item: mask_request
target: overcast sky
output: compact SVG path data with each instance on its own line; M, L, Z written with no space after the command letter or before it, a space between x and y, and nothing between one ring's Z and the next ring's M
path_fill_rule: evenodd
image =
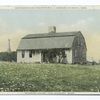
M11 40L11 48L12 50L16 50L18 46L20 39L27 34L44 33L48 32L48 26L52 25L56 26L57 33L58 32L77 31L81 31L85 38L87 46L87 56L89 60L96 60L96 61L100 60L100 10L0 10L0 51L6 51L8 47L8 38L12 39Z

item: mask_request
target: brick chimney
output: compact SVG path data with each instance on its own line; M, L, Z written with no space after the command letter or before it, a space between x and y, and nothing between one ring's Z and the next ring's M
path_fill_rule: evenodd
M49 26L48 28L48 32L51 33L56 33L56 27L54 26Z

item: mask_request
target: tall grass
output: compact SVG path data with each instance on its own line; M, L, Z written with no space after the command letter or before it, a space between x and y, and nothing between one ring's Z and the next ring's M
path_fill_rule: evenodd
M73 65L55 64L24 64L1 62L0 65L0 91L4 91L8 92L15 91L31 91L35 92L39 91L46 92L56 92L63 91L67 92L71 91L78 92L99 92L100 88L100 65L91 66L79 65Z

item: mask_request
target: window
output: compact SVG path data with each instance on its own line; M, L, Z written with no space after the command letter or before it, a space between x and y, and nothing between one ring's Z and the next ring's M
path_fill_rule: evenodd
M25 56L25 51L22 51L22 58L26 57Z
M75 50L75 57L77 57L77 50Z
M32 51L33 50L29 51L29 57L32 58Z

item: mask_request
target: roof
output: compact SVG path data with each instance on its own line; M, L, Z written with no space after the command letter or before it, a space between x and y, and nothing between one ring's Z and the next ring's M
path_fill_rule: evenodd
M23 39L34 38L39 38L52 37L56 37L69 36L74 36L78 34L79 33L81 32L79 31L75 31L77 32L65 32L51 33L45 33L35 34L31 34L27 35L24 37L23 38Z
M27 35L21 39L20 43L17 50L23 50L38 49L48 49L63 48L71 48L75 37L77 34L80 34L80 32L61 32L59 33L51 33L37 34L31 34Z

